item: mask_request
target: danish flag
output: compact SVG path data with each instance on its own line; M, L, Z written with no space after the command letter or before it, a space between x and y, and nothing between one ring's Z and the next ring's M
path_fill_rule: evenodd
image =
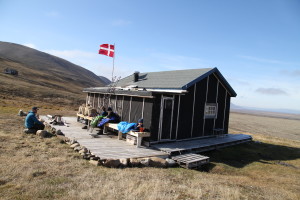
M100 45L100 47L99 54L102 54L110 57L114 57L114 45L108 44L104 44Z

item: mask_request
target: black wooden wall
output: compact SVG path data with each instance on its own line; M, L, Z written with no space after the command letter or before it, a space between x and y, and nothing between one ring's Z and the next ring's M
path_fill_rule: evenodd
M212 74L209 77L205 78L189 88L188 89L188 93L180 97L180 105L178 123L178 128L177 124L179 96L176 95L174 107L172 130L172 139L176 139L179 140L184 139L201 137L206 136L213 135L213 129L224 129L224 133L228 133L229 114L230 108L230 95L220 81L216 75ZM205 119L204 115L206 103L217 103L218 108L217 113L217 118L209 118ZM177 138L176 135L176 130L177 132Z

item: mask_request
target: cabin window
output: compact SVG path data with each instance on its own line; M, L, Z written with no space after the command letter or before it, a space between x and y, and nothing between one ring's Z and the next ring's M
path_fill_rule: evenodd
M205 107L205 118L216 118L217 116L217 103L207 103Z

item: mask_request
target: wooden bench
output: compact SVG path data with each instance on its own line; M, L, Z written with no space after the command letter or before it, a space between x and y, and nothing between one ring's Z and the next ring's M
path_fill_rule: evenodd
M150 132L137 132L131 131L126 134L133 136L137 138L137 148L141 147L142 139L144 137L150 137ZM110 128L114 130L118 131L118 139L121 140L122 140L122 137L123 133L119 131L117 125L119 124L117 123L107 123L104 125L104 129L103 132L106 133L107 133L107 128ZM83 114L79 114L77 113L78 120L80 118L87 119L88 121L88 125L87 132L90 128L90 124L93 118L94 117L84 116ZM93 128L91 128L91 133L93 132Z
M144 137L150 137L150 132L138 132L130 131L127 133L126 134L133 136L137 138L137 148L141 147L142 139ZM106 125L105 123L104 129L104 133L106 133L108 127L117 131L118 131L118 139L121 140L122 140L122 137L123 133L118 130L118 126L117 128L118 123L107 123Z

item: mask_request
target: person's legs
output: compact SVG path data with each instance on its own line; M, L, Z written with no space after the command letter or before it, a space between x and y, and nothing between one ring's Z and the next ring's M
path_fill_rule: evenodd
M33 129L40 130L44 130L45 126L44 124L34 124L34 125Z

